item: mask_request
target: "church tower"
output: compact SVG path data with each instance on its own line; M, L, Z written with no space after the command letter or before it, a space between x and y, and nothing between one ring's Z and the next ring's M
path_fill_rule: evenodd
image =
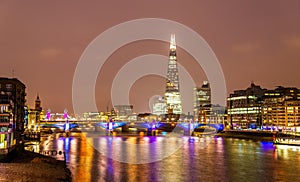
M38 94L37 93L37 97L35 101L35 109L34 109L36 113L36 124L37 122L39 126L38 126L40 130L40 121L42 113L41 101Z
M38 94L37 93L37 97L35 101L35 110L38 111L42 111L41 104L41 102Z

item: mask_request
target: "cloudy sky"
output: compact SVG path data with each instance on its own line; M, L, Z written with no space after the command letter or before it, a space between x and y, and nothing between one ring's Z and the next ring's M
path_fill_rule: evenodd
M160 1L156 0L148 1L135 0L119 1L45 1L31 0L27 1L0 1L0 77L16 77L27 85L27 102L31 107L38 92L44 109L50 108L53 112L62 112L65 108L73 113L72 100L72 85L74 73L78 62L85 49L96 37L111 27L130 20L145 18L158 18L167 19L181 23L192 29L204 38L216 55L223 70L227 88L227 94L236 89L243 89L248 87L252 81L266 88L274 88L278 85L300 87L300 1L296 0L283 1L275 0L243 0L211 1L193 0L189 1L169 0ZM112 81L119 69L135 57L147 54L157 54L168 56L168 43L160 41L149 40L133 42L120 48L109 57L99 72L95 89L95 97L98 110L111 109L111 89ZM135 82L131 88L129 97L135 112L149 112L148 101L152 95L163 95L165 87L165 78L155 75L148 75ZM183 65L192 76L197 85L201 85L202 81L207 79L202 69L195 62L194 58L182 49L178 48L178 62Z

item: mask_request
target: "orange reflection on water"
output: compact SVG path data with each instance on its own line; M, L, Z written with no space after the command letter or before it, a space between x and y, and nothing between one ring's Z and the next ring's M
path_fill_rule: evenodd
M79 163L76 173L75 171L74 181L82 182L83 181L91 181L91 168L93 152L93 148L90 144L89 146L89 142L93 142L90 140L92 140L91 138L87 138L83 136L81 136L81 145L79 146L80 148L80 152L79 152L81 157L79 159Z

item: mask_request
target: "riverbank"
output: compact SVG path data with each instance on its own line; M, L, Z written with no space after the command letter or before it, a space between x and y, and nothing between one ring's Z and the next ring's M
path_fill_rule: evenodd
M67 167L64 161L59 161L53 158L28 151L24 151L24 152L13 159L7 163L0 163L0 181L47 181L51 182L62 181L72 181L72 178L70 170Z
M215 135L218 136L228 138L232 138L249 139L265 141L273 141L273 137L278 133L269 131L264 131L246 130L225 130Z

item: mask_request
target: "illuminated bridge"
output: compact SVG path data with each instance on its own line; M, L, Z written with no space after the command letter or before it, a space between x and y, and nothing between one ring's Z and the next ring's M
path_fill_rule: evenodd
M133 128L143 130L147 130L147 135L153 135L152 132L158 130L170 132L175 129L184 131L185 135L188 135L196 129L203 127L207 127L214 128L216 132L220 132L224 130L224 124L210 124L196 123L182 122L178 123L174 122L173 123L169 122L164 122L154 121L150 122L140 121L133 122L123 121L105 122L97 121L74 121L66 123L61 123L63 122L58 123L53 121L48 121L46 122L41 122L40 125L41 128L56 128L62 131L68 131L72 132L75 128L86 132L88 128L93 131L99 131L100 129L105 130L108 132L112 132L114 129L121 128L122 131L125 132L129 130L129 128Z

